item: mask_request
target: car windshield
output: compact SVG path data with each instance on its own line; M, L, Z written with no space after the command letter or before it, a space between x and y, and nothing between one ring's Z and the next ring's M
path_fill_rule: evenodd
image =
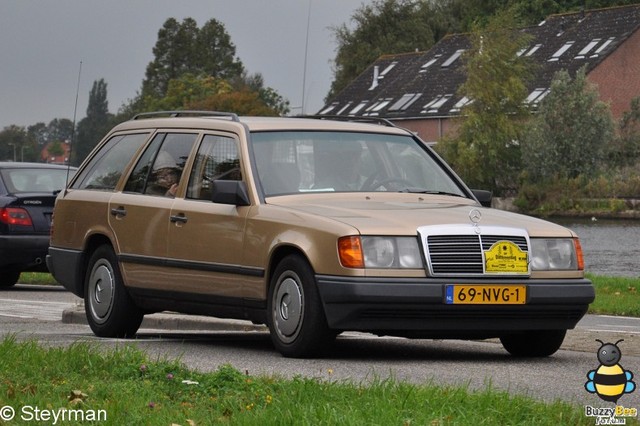
M67 176L72 177L74 172L73 170L62 169L36 168L18 168L14 169L1 169L0 173L9 193L17 194L18 193L32 193L36 192L45 193L51 193L62 190L66 185Z
M266 196L313 192L366 192L375 191L440 193L466 197L464 190L416 140L410 136L373 133L293 131L289 132L261 132L252 134L252 143L258 175Z

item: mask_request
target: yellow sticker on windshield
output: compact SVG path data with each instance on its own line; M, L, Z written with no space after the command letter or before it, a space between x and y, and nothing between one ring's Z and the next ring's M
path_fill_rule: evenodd
M528 253L521 250L519 246L513 242L504 240L496 242L490 249L484 252L485 258L485 271L491 273L528 273Z

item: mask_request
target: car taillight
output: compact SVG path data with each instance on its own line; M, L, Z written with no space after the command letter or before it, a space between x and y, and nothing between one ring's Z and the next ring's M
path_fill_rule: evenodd
M33 226L31 218L29 214L25 209L19 208L0 208L0 222L10 225L25 226Z

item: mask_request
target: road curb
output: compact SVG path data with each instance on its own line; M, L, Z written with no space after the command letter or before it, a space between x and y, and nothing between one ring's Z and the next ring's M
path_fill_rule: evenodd
M249 321L229 319L223 319L201 316L176 314L167 312L145 315L140 328L173 330L182 331L188 330L207 331L267 331L267 327L260 324L254 324ZM62 311L62 322L66 324L79 324L88 325L84 308L79 306L66 309Z
M162 312L146 315L141 325L141 329L149 329L183 331L219 331L242 332L268 332L266 325L254 324L250 321L181 314L169 312ZM617 333L613 335L605 332L589 330L579 327L568 331L561 349L584 352L591 352L595 354L600 346L596 339L611 340L625 339L624 352L627 355L640 356L640 333ZM62 322L68 324L78 324L87 325L86 314L83 306L80 305L63 310L62 317ZM488 339L487 342L500 343L499 339Z

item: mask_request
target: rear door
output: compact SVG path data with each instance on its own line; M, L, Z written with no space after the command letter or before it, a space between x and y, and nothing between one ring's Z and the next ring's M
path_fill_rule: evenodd
M198 133L158 132L136 164L127 181L122 192L115 193L111 198L109 204L109 223L114 233L123 274L128 285L143 288L163 288L171 283L167 276L167 243L171 209L174 202L174 195L183 178L182 174L193 147L198 137Z

